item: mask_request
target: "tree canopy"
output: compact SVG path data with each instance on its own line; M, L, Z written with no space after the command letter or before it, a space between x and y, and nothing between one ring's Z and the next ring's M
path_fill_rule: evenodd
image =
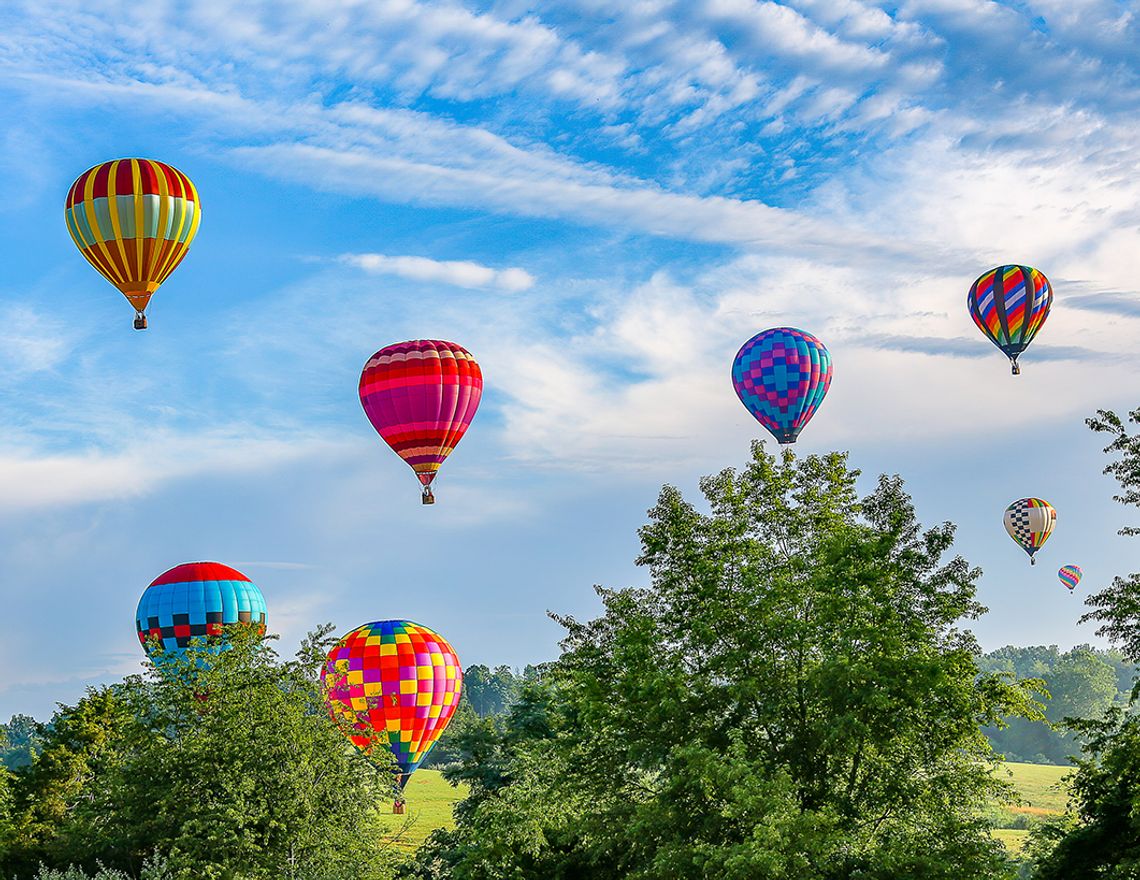
M1133 687L1128 708L1112 707L1099 718L1072 723L1072 727L1088 741L1072 780L1073 808L1063 821L1045 826L1037 836L1034 846L1040 880L1134 880L1140 876L1140 715L1135 711L1140 697L1140 678ZM1133 573L1125 577L1117 576L1111 585L1085 600L1091 610L1080 619L1098 623L1097 634L1109 639L1133 663L1140 661L1140 574ZM1140 434L1129 434L1126 422L1113 412L1101 411L1087 423L1096 432L1110 434L1113 439L1104 452L1119 456L1106 465L1105 472L1115 477L1122 490L1114 499L1129 506L1140 506ZM1140 534L1140 528L1125 525L1119 534L1130 536ZM1129 424L1140 424L1140 408L1128 415Z
M327 644L327 627L307 639L295 660L280 663L270 645L237 626L226 635L230 649L214 655L206 647L191 649L184 658L165 656L143 676L131 676L120 684L92 690L74 706L62 708L44 732L39 753L12 776L13 832L0 857L0 876L29 877L39 863L92 870L101 865L137 876L146 859L157 850L172 880L283 880L332 880L389 876L390 854L375 824L376 811L389 802L394 778L382 758L368 760L346 741L323 707L317 675Z
M993 753L978 726L1033 710L1029 693L1004 675L978 674L975 639L958 624L983 612L974 595L978 572L959 557L946 558L955 534L950 523L922 529L900 479L886 476L862 499L844 455L773 458L757 442L749 465L702 480L705 510L666 485L641 532L641 564L649 570L648 587L599 590L604 613L589 623L558 616L566 631L561 658L524 690L503 723L467 732L461 745L467 760L447 773L472 785L454 831L438 832L406 875L424 878L779 878L785 880L910 877L955 880L1002 876L1008 867L981 814L1000 787L991 772Z

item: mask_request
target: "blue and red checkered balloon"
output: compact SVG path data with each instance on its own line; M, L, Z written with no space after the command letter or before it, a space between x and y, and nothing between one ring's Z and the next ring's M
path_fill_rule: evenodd
M161 645L164 656L181 656L190 645L192 639L208 640L223 634L223 627L234 624L247 624L263 634L266 628L267 608L262 592L244 574L228 566L214 562L195 562L180 565L168 570L153 581L141 597L136 614L137 635L149 656L157 645ZM209 646L214 651L224 649L224 644L215 642Z
M783 327L762 331L745 343L737 354L732 367L732 378L734 389L746 408L782 444L794 443L800 432L813 416L820 405L831 383L833 372L830 352L813 334L793 328Z

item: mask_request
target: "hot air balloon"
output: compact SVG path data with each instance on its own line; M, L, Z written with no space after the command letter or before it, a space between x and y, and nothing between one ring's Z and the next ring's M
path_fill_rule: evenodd
M455 343L437 340L415 340L387 346L374 354L365 365L360 379L359 394L365 413L380 436L415 472L423 487L422 500L425 505L435 503L431 485L441 465L463 437L479 406L483 384L481 369L470 353Z
M136 311L133 328L140 330L147 328L146 308L153 294L183 259L199 227L201 214L197 191L187 176L171 166L154 160L130 158L106 162L88 169L71 186L66 200L65 217L73 241L87 260L130 301Z
M967 296L968 310L975 323L991 342L1010 358L1012 374L1019 375L1021 370L1016 358L1026 349L1045 322L1053 302L1053 291L1048 280L1041 271L1027 266L1006 265L994 268L981 275L972 285Z
M210 642L210 638L222 635L224 626L242 623L255 628L259 634L265 634L267 611L262 592L245 575L226 565L214 562L193 562L176 566L156 578L143 593L135 616L138 638L149 656L159 644L164 657L184 655L192 639L199 638L207 641L210 651L225 650L224 642Z
M823 343L810 333L792 328L783 327L762 331L745 343L737 354L732 367L732 380L735 391L746 408L782 444L794 443L800 432L818 409L831 383L833 372L830 353Z
M1071 592L1075 589L1082 577L1083 573L1080 567L1075 565L1064 565L1058 571L1058 577L1061 583Z
M1030 556L1031 564L1035 564L1034 555L1041 547L1053 531L1057 516L1055 509L1047 502L1038 498L1022 498L1007 506L1004 516L1004 524L1007 532Z
M354 745L368 753L376 743L384 743L395 756L398 768L397 787L401 793L408 778L434 746L456 711L462 693L462 669L454 650L444 638L427 627L406 620L387 620L364 624L346 635L330 652L321 676L330 713ZM394 805L394 812L402 812L402 793Z

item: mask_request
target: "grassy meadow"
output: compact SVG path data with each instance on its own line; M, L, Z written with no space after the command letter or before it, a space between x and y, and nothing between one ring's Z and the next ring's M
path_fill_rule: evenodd
M1071 767L1008 762L998 773L1015 787L1021 802L1000 806L997 812L994 835L1014 853L1020 852L1029 833L1028 828L1035 820L1064 812L1067 796L1062 780ZM465 789L453 787L445 781L439 771L420 770L413 775L406 788L407 810L403 816L385 814L384 820L391 838L399 849L409 852L414 850L437 828L453 826L451 807L465 796Z
M453 827L452 806L466 796L466 786L455 788L445 781L438 770L417 770L404 788L407 805L405 815L387 813L382 817L390 838L401 851L411 852L418 848L435 828Z
M1061 766L1006 762L999 771L999 777L1011 783L1019 795L1019 803L1001 805L997 812L994 834L1013 853L1020 852L1035 821L1064 812L1067 800L1067 790L1062 778L1073 769L1069 766Z

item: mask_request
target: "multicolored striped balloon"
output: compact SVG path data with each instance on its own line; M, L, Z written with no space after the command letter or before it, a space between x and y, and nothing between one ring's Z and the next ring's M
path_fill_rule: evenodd
M1054 508L1047 502L1038 498L1022 498L1007 506L1004 516L1004 524L1007 532L1030 556L1031 564L1035 564L1034 555L1050 536L1056 524L1057 514Z
M407 620L387 620L365 624L348 633L330 652L321 676L329 712L354 745L368 753L377 743L385 743L394 755L399 771L397 783L401 790L410 774L421 764L453 717L461 698L463 673L458 656L444 637L426 627Z
M364 410L373 426L388 445L412 468L423 486L423 504L435 503L431 485L441 465L463 437L479 406L483 385L481 369L470 353L455 343L437 340L415 340L387 346L374 354L366 363L360 379L359 394Z
M732 382L737 395L748 410L782 444L793 443L820 406L832 380L833 371L830 353L823 343L811 334L794 328L782 327L762 331L746 342L737 354L732 367Z
M1080 567L1075 565L1064 565L1058 571L1058 577L1061 583L1071 592L1076 588L1082 578L1083 573Z
M224 626L241 623L254 627L260 635L266 631L267 613L265 600L259 588L240 572L226 565L214 562L194 562L176 566L156 578L143 593L136 612L136 626L139 639L149 657L159 645L164 656L182 656L194 638L205 639L222 635ZM211 651L225 650L226 645L215 641L208 646Z
M1048 316L1053 300L1053 290L1047 278L1039 270L1026 266L1007 265L994 268L981 275L972 285L967 296L968 310L975 323L988 339L1010 358L1012 373L1017 376L1021 370L1016 358L1026 349L1043 325Z
M136 310L135 329L146 329L145 311L153 294L183 259L199 227L201 214L197 191L187 176L171 166L154 160L128 158L103 163L86 170L71 186L66 200L65 217L73 241L87 260L130 301Z

